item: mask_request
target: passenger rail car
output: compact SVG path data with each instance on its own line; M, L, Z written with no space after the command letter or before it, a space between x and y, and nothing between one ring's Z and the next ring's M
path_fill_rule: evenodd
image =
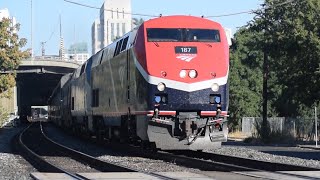
M226 141L227 135L228 86L229 56L229 48L225 31L219 23L202 18L190 16L167 16L149 20L145 22L91 57L70 76L63 78L68 80L63 86L59 85L49 102L51 106L61 110L61 119L52 119L65 127L79 133L97 136L102 139L124 139L146 143L153 145L157 148L166 150L171 149L184 149L201 150L207 148L221 147L221 141Z

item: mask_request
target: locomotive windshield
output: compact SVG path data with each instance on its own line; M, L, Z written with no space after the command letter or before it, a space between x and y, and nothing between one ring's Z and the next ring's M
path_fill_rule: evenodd
M186 29L186 41L189 42L195 41L200 42L220 42L220 37L219 30L205 29Z
M164 28L149 28L148 27L147 32L148 41L162 41L173 42L182 41L182 29Z
M219 30L209 29L188 29L182 28L184 29L178 28L179 29L173 28L147 28L147 38L148 42L220 42L220 37Z

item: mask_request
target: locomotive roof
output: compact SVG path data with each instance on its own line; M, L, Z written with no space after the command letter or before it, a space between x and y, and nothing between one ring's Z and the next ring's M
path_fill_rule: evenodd
M143 23L145 27L165 27L190 28L194 27L199 28L210 28L214 27L218 29L222 28L221 24L217 22L207 19L200 17L193 16L179 15L176 15L172 16L164 16L157 18L151 19Z

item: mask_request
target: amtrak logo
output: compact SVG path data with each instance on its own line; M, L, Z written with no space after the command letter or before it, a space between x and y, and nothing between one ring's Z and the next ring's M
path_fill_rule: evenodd
M182 54L177 56L176 57L176 58L184 61L189 62L197 56L196 54Z

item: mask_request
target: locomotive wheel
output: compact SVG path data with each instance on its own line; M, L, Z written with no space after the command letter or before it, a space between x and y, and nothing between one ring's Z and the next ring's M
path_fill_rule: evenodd
M153 142L146 141L142 141L141 143L141 147L143 151L155 152L159 150L156 148L156 144Z

